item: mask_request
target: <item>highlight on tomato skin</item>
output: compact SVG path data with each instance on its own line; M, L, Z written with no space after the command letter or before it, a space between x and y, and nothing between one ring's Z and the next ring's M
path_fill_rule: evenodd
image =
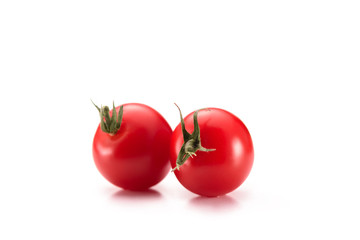
M254 159L254 151L252 139L248 130L243 122L233 114L225 110L217 108L205 108L191 113L183 119L179 108L181 121L172 134L170 146L170 156L171 166L176 177L183 186L190 191L201 196L214 197L227 194L236 189L245 181L251 170Z
M116 186L124 189L133 190L145 190L153 186L163 180L170 170L169 155L170 140L172 134L172 130L165 118L152 108L146 105L138 103L130 103L115 107L111 110L107 107L101 107L96 106L99 112L101 122L98 127L94 136L92 149L94 161L97 168L104 178ZM116 111L116 115L112 113Z

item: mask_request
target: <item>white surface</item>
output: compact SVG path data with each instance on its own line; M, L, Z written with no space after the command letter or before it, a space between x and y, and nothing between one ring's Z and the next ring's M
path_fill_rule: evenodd
M359 239L360 125L359 103L360 57L360 1L142 1L72 1L0 1L0 100L2 108L0 120L1 155L0 160L0 239L196 239L325 239ZM173 128L179 123L179 116L173 102L177 102L185 115L198 108L214 106L227 109L241 118L252 133L255 150L255 162L250 176L240 188L225 197L212 199L200 198L185 190L171 174L151 191L141 194L124 192L107 183L96 170L91 153L92 140L99 118L89 98L100 104L142 102L155 108L165 117Z

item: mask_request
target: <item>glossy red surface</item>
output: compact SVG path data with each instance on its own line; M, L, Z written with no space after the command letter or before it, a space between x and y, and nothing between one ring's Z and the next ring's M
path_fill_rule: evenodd
M203 147L211 149L215 148L217 151L207 152L197 151L193 158L190 157L179 169L174 171L177 178L183 186L192 192L200 195L212 197L226 194L238 188L245 180L249 174L253 164L254 156L254 152L252 140L248 130L241 120L231 113L222 109L214 108L209 108L209 110L201 110L198 114L198 119L200 130L201 143ZM183 138L180 123L174 130L171 141L171 148L170 152L172 169L176 166L176 162L177 156L183 143ZM184 119L186 128L189 133L192 133L194 128L193 121L193 112Z
M169 145L172 132L171 128L165 119L155 110L143 104L131 103L129 104L124 104L123 113L123 120L119 131L113 136L103 132L99 126L95 134L93 142L93 155L96 166L101 174L110 182L115 185L122 188L132 190L141 190L146 189L160 182L168 173L170 169L169 158ZM119 106L115 110L119 112Z

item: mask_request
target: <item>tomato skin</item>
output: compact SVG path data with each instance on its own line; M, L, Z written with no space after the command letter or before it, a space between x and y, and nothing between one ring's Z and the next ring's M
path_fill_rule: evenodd
M93 142L93 156L95 164L100 173L110 182L115 185L124 189L133 190L144 190L158 183L167 175L170 170L169 157L169 146L172 133L172 129L164 118L156 111L150 107L143 104L133 103L123 104L123 116L121 126L118 132L113 136L102 131L99 125L95 134ZM119 112L120 107L117 107L115 111Z
M175 175L181 184L187 189L192 192L203 196L212 197L223 195L228 193L239 187L245 180L249 174L253 164L254 158L254 152L252 140L248 130L241 120L231 113L222 109L214 108L210 108L199 111L198 116L198 121L200 129L201 144L204 148L215 149L215 151L207 152L197 151L195 156L189 158L185 162L179 169L174 171ZM176 168L176 160L181 147L184 142L180 123L175 129L172 135L170 147L170 159L172 168ZM190 134L194 131L193 116L194 112L184 118L186 129Z

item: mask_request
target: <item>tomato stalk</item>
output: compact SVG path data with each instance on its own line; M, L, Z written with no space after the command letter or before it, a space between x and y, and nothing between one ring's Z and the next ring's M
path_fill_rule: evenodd
M100 126L102 131L111 135L115 135L118 131L120 129L122 120L123 112L123 105L120 107L118 115L116 113L116 109L113 101L112 117L111 115L110 117L110 110L108 106L105 106L100 108L91 100L95 107L98 109L100 117L101 123L100 121Z
M207 149L202 146L201 147L200 130L197 117L198 113L199 110L195 111L194 115L193 116L194 126L194 130L192 134L191 134L186 130L184 120L180 109L176 103L175 104L178 109L180 113L182 131L183 135L184 142L181 148L176 161L176 167L172 169L172 172L176 170L179 170L180 166L184 164L189 157L193 158L193 156L196 156L196 151L200 151L207 152L214 151L217 149Z

